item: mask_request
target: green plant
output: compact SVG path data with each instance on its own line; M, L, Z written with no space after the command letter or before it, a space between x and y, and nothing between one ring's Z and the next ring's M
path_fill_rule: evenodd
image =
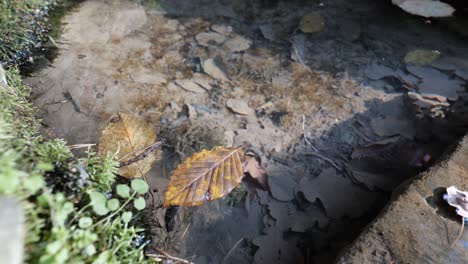
M73 156L63 140L44 140L37 132L39 121L34 118L34 110L26 98L29 94L29 89L23 85L16 70L10 70L6 73L9 86L0 86L0 183L0 195L14 196L19 200L25 214L25 255L27 263L146 263L143 253L144 238L141 234L143 230L136 226L139 213L145 206L144 194L148 191L148 187L143 180L134 180L127 184L115 184L115 173L118 164L112 160L112 155L101 157L90 151L86 156L78 159ZM70 185L72 181L84 183Z

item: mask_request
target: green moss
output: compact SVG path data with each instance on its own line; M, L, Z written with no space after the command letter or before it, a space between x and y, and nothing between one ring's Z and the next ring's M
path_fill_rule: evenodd
M0 3L0 61L6 64L17 64L29 54L31 53L32 49L39 44L46 28L46 16L50 7L57 4L60 0L31 0L27 1L7 0L2 0Z

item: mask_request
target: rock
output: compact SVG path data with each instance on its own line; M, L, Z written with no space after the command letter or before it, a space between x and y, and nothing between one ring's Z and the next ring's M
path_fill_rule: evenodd
M264 38L268 40L273 41L275 40L275 38L273 30L273 26L270 22L269 24L264 24L259 26L259 28Z
M300 22L299 27L300 30L305 33L314 33L322 31L325 25L325 22L323 18L320 13L316 12L312 12L303 16Z
M455 10L451 5L439 1L431 0L392 0L392 3L398 6L402 9L411 14L416 15L422 16L427 18L432 17L447 17L452 16Z
M225 36L215 32L203 32L196 35L195 38L199 45L207 47L212 46L219 45L223 43L226 39Z
M272 163L266 168L268 177L268 184L270 188L272 196L276 199L283 202L290 201L294 199L294 189L297 184L295 180L290 176L292 175L291 170L275 164L276 163Z
M365 212L367 208L370 208L376 199L375 195L368 191L361 189L346 178L337 174L335 170L330 168L323 170L319 176L313 179L305 177L300 181L299 189L308 201L313 202L318 199L322 202L328 216L334 219L340 219L344 216L352 217L352 218L361 216Z
M232 38L228 39L224 44L224 48L228 50L230 52L238 52L243 51L249 49L252 44L252 41L242 36L238 35L237 35Z
M193 81L189 79L184 79L180 80L176 80L175 82L178 86L187 91L199 94L206 92L204 89Z
M452 155L448 155L446 159L405 185L400 187L393 193L391 202L342 255L334 262L339 264L358 263L368 264L375 263L468 263L468 257L465 246L468 238L468 233L465 231L461 238L452 246L461 228L461 217L456 215L453 209L449 208L443 197L447 187L454 186L464 191L468 190L468 136L465 136L460 145Z
M224 143L225 147L232 147L234 143L234 141L235 133L232 131L225 131L224 134Z
M192 120L197 117L198 117L198 114L195 108L190 104L185 104L186 110L187 110L187 114L190 120Z
M203 69L205 73L216 79L224 81L229 81L227 74L221 59L220 57L214 57L216 58L211 58L204 61L203 65Z
M6 74L1 64L0 65L0 85L7 85Z
M395 71L388 67L381 65L376 64L372 64L365 68L364 73L369 79L374 80L378 80L386 77L395 75Z
M0 197L0 239L6 243L0 248L0 263L17 264L23 263L23 248L24 226L23 227L24 217L21 207L18 201L11 197Z
M459 97L458 92L462 92L464 89L464 82L460 80L451 78L447 75L435 69L427 67L411 66L407 66L407 70L412 74L420 78L421 78L421 82L418 86L420 94L425 95L442 96L455 101Z
M416 49L411 51L406 54L404 58L404 62L407 64L419 66L429 65L430 64L440 56L440 52L433 50Z
M348 19L344 21L339 25L340 31L340 35L345 39L349 41L354 41L358 39L360 37L361 33L361 25L354 20L350 19Z
M410 120L406 119L401 119L394 116L386 116L382 118L378 117L370 121L372 128L376 134L382 137L388 137L397 135L401 135L409 139L413 139L415 135L416 131L415 130L414 125Z
M212 89L210 82L211 81L209 77L203 74L198 73L194 73L192 77L192 80L197 84L206 90L209 91Z
M253 111L244 100L238 99L228 99L225 106L233 112L240 115L248 115L253 113Z
M217 33L224 35L229 35L233 30L234 29L230 26L226 25L215 24L211 26L211 30Z

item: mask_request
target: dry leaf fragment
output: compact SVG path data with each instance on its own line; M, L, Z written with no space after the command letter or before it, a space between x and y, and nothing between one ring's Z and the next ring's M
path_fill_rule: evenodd
M454 186L451 186L446 189L447 190L447 194L444 198L447 200L448 204L456 208L457 208L457 214L465 218L468 218L468 192L464 192L459 190Z
M242 165L245 159L244 154L241 148L231 148L217 147L212 150L203 150L194 154L175 169L171 176L170 182L165 194L164 208L171 205L198 206L207 201L218 199L230 193L235 187L239 185L244 175Z
M116 159L123 164L125 164L130 160L134 159L141 153L156 142L156 135L153 128L147 122L140 118L119 112L118 118L114 118L102 132L99 147L99 152L101 155L109 152L114 153L118 152ZM143 177L151 169L152 163L156 160L157 156L155 152L151 152L143 159L135 162L127 166L120 167L118 173L120 175L124 177L131 178Z
M256 156L248 156L244 166L244 173L246 173L251 176L256 183L264 190L268 190L268 182L267 173L265 169L261 166L261 163L259 159L258 160Z

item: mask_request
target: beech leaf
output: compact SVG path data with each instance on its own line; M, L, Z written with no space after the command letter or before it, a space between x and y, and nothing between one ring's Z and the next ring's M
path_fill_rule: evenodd
M239 185L244 175L243 169L242 165L245 159L244 154L241 148L231 148L217 147L212 150L203 150L194 154L182 162L172 173L168 187L165 193L165 201L163 205L165 207L172 205L193 206L199 206L205 202L220 198L230 193L235 187Z
M119 113L117 117L112 119L105 129L102 132L99 147L99 152L101 155L109 152L114 153L118 152L116 158L121 164L136 158L150 146L155 144L156 140L156 135L153 128L143 119L123 113ZM139 178L145 176L151 168L153 162L156 160L157 156L155 152L150 152L144 159L136 161L126 166L123 166L119 168L118 174L127 178Z

